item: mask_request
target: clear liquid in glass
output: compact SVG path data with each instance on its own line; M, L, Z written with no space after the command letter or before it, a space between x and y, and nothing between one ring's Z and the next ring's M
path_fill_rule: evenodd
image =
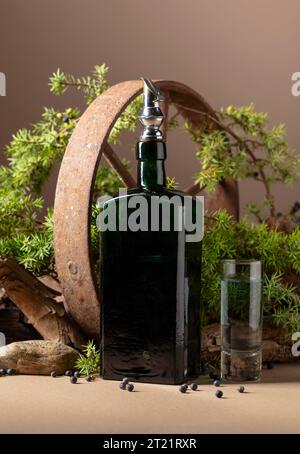
M222 292L221 331L222 340L221 355L221 375L225 380L240 381L257 381L260 377L262 357L261 350L261 331L262 327L261 320L261 308L262 284L261 279L250 279L247 277L224 277L221 284Z

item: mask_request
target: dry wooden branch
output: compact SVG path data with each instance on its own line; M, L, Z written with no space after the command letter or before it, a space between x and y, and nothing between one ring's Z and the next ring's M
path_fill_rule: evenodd
M70 318L66 312L63 304L55 300L60 294L56 291L46 286L30 273L12 259L8 258L4 260L0 260L0 284L4 288L7 295L22 312L33 326L41 335L45 339L63 343L79 349L85 344L85 340L81 334L80 330Z

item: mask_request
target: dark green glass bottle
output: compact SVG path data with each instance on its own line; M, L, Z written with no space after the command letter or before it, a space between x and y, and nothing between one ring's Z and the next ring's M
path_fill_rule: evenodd
M145 127L141 140L137 145L138 173L138 187L118 196L112 198L104 204L103 212L112 208L117 220L115 229L108 228L100 233L101 245L101 265L102 371L104 379L121 379L125 376L144 382L172 384L181 383L200 374L200 302L201 240L187 242L185 229L178 230L177 223L178 214L184 205L185 193L167 189L164 163L166 158L166 149L159 127L163 117L159 108L156 88L148 79L145 83L145 107L141 117ZM196 214L196 199L192 199L191 210L194 222ZM171 202L176 199L179 204L179 208ZM144 211L136 210L143 205ZM153 203L160 199L158 206Z

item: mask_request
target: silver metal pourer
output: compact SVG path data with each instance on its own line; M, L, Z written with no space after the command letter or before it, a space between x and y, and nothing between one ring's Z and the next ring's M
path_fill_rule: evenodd
M156 140L163 140L163 136L161 130L160 132L160 127L164 120L164 116L160 108L160 102L164 101L164 97L159 90L150 79L142 78L144 85L144 104L143 109L139 118L144 128L140 137L141 141Z

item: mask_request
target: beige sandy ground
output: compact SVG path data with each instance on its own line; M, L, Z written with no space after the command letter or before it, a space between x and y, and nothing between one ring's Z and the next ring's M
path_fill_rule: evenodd
M79 384L73 386L65 376L57 378L33 376L0 377L0 433L300 433L300 363L277 366L271 371L265 370L262 382L246 385L247 393L239 394L235 385L223 385L224 398L218 400L214 395L216 389L206 380L200 381L199 391L180 394L177 387L145 384L136 384L136 392L119 391L117 382L98 379L94 382L88 383L81 379Z

